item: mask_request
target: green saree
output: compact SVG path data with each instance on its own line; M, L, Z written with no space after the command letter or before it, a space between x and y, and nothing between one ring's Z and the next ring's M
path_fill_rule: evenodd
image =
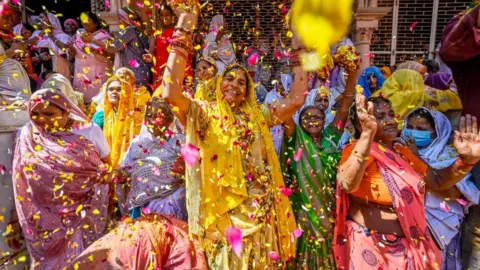
M292 138L286 138L282 155L282 166L285 170L287 181L294 192L290 197L298 226L304 231L297 241L297 248L296 269L336 269L332 248L334 215L335 211L335 192L337 165L341 154L336 148L342 133L330 125L324 131L320 149L315 145L310 137L298 124ZM298 161L293 160L295 153L300 147L304 153Z

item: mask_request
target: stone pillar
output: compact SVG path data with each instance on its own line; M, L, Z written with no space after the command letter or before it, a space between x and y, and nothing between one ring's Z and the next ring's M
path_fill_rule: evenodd
M370 66L370 59L369 55L370 51L371 38L374 30L378 28L378 21L386 15L392 9L389 7L384 8L382 7L377 7L377 0L359 0L358 3L356 17L352 30L353 36L353 41L362 59L361 70L365 69L366 67Z
M123 7L129 6L128 0L110 0L109 3L110 3L110 7L109 9L105 8L104 11L99 12L100 17L109 25L111 33L112 32L117 32L120 30L119 25L119 23L117 15L117 11ZM104 0L93 0L91 1L96 1L105 2Z

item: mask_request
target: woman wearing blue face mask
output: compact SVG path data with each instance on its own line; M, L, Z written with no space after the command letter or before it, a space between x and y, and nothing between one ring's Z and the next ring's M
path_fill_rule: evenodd
M461 269L460 233L459 228L464 218L464 212L469 205L474 204L478 204L480 196L480 192L470 180L470 174L466 174L466 177L449 190L441 191L428 190L425 201L426 218L429 228L443 254L442 269ZM454 163L458 156L455 148L447 145L452 129L447 117L439 111L435 111L424 108L418 108L407 116L402 134L403 138L412 150L418 153L420 157L434 169L440 169L445 168Z

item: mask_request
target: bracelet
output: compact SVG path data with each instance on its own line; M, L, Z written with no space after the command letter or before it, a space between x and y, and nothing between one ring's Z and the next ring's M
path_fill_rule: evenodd
M170 44L172 48L177 47L185 49L188 52L193 50L193 45L190 43L185 43L178 40L175 40Z
M178 31L186 34L187 35L192 35L193 33L193 31L189 31L183 27L178 27L178 26L173 29L176 31Z
M456 161L458 164L459 162L459 166L464 167L474 167L478 162L472 164L470 163L464 163L459 157Z
M172 52L177 55L183 58L184 58L185 61L187 61L187 59L188 59L186 55L180 51L174 48L170 48L171 52Z
M350 154L352 155L358 159L362 162L363 162L367 159L358 153L359 152L354 151Z

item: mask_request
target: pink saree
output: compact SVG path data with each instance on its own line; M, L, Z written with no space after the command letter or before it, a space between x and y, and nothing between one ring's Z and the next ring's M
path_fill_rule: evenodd
M31 121L22 128L16 143L13 162L13 182L17 214L32 262L31 269L62 269L91 243L103 235L106 225L108 194L108 186L96 184L99 167L102 163L94 145L85 138L67 131L48 132L38 127ZM58 90L42 89L33 94L28 104L28 112L32 120L32 108L52 104L70 113L71 118L85 121L86 117L80 109L76 106Z
M334 240L334 253L336 262L339 269L364 269L368 270L389 269L439 269L442 262L441 254L433 240L427 226L424 207L424 200L425 186L421 176L403 159L394 152L388 149L379 149L378 143L373 143L371 153L387 186L401 226L405 236L392 243L384 240L390 236L366 230L356 223L347 219L350 203L348 195L337 182L337 213Z
M146 269L160 269L165 270L172 269L207 269L206 261L203 252L198 247L198 243L191 240L188 234L188 224L175 218L168 218L162 215L152 214L132 221L129 217L116 228L93 244L80 255L71 265L69 269L88 269L92 270L115 269L141 270Z
M109 77L105 74L112 73L113 63L109 58L94 53L95 50L100 50L103 49L92 43L84 43L78 34L73 38L73 45L76 51L75 62L75 70L73 78L73 85L74 89L83 93L87 103L90 103L92 98L99 93L102 86L107 80ZM93 35L93 39L104 42L111 38L110 34L104 30L97 30Z

